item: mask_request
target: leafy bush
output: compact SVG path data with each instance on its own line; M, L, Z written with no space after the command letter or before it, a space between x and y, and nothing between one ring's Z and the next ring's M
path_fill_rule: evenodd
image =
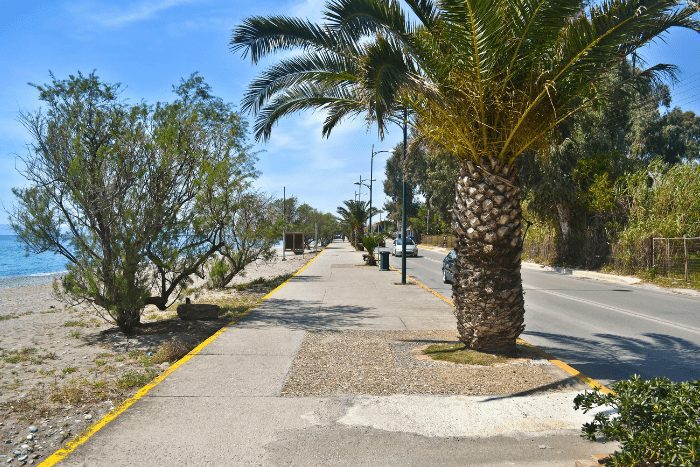
M612 386L613 393L605 395L599 392L587 392L577 395L574 401L576 410L581 409L585 412L597 407L611 407L612 411L601 412L595 415L593 422L584 424L582 430L584 436L594 441L598 435L602 435L606 440L619 441L621 449L613 454L610 459L610 465L616 466L641 465L660 465L693 466L700 465L700 380L678 383L673 382L666 378L656 378L646 381L636 375L628 380L619 381Z
M213 262L208 274L209 278L209 286L215 289L220 289L225 287L225 277L229 272L229 266L225 259L221 258L216 258Z

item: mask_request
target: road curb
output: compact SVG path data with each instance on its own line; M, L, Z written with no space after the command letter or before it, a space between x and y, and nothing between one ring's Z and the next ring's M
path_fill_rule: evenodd
M78 438L71 441L38 464L39 467L49 467L55 465L63 460L103 428L118 417L162 382L176 370L221 336L224 332L241 319L248 315L287 284L295 277L302 273L326 250L326 246L296 271L289 278L265 295L242 316L228 322L213 334L199 344L186 355L172 364L163 372L137 391L134 395L127 399L114 409L106 414L83 432Z

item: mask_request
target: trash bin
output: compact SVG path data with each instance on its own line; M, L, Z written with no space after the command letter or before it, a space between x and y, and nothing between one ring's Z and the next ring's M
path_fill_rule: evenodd
M380 270L383 271L388 271L389 269L389 255L390 255L389 251L384 250L379 252L380 258Z

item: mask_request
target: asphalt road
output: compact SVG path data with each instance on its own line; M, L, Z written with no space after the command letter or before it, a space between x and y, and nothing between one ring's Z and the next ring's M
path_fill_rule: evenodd
M525 295L526 313L524 339L564 361L586 375L607 384L637 374L645 378L664 376L677 381L700 379L700 298L652 289L641 285L631 286L568 276L557 273L524 268L522 272ZM419 258L407 258L407 273L447 297L452 297L451 285L442 283L441 266L444 254L419 247ZM391 265L400 269L401 257L391 257Z

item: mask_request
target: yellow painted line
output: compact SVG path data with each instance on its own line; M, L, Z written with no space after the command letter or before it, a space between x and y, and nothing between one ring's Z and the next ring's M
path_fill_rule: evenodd
M519 337L518 342L529 347L541 355L552 364L594 389L606 394L615 393L612 390L598 381L585 375L571 366L551 355L534 345L520 338ZM407 275L407 280L409 280L423 289L431 293L449 305L454 306L454 302L437 291L424 284L413 277ZM399 269L390 266L390 269L400 273Z
M141 388L132 396L123 402L92 425L79 437L71 441L38 464L41 467L54 466L87 441L96 433L115 419L164 380L177 369L184 364L223 334L234 321L224 324L224 326L199 344L183 357L174 363L150 382ZM295 277L303 273L327 248L323 248L320 252L300 268L288 279L264 296L250 308L246 315L278 291Z

